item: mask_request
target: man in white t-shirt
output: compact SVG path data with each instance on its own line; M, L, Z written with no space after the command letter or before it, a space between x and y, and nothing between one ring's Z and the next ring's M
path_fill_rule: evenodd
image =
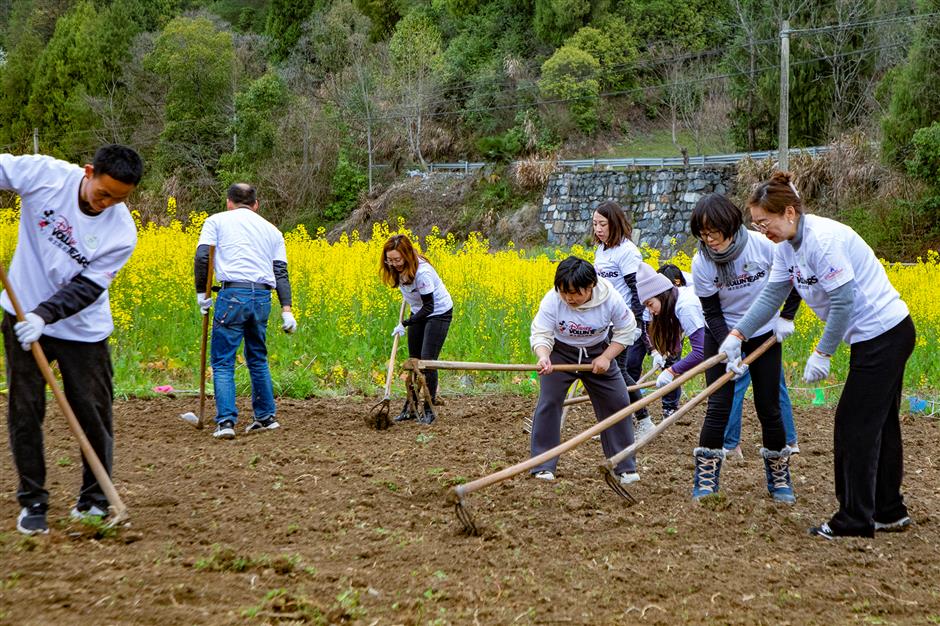
M57 361L66 397L94 451L110 475L112 466L113 434L112 424L113 372L108 341L113 325L107 288L131 255L137 242L136 226L124 202L142 178L143 164L138 154L129 147L111 144L100 147L91 163L82 167L42 155L15 156L0 153L0 189L11 189L20 196L22 205L16 248L9 269L9 282L25 313L25 321L17 322L9 294L4 291L0 299L4 311L2 325L8 386L8 424L10 445L19 480L17 495L21 508L16 529L25 534L47 533L48 492L45 488L45 468L42 424L45 410L45 380L30 352L31 344L38 341L49 361ZM72 517L106 516L109 503L88 465L83 460L83 481Z
M234 371L236 352L244 339L244 354L251 381L254 421L246 428L246 432L277 429L279 425L275 417L276 409L267 357L266 330L271 307L271 289L276 290L281 307L282 331L292 333L298 328L291 309L292 302L284 238L280 231L257 213L259 206L255 189L243 182L231 186L227 193L227 210L209 217L204 223L197 247L195 263L195 280L197 303L205 316L212 306L211 293L202 293L207 283L209 248L215 247L214 261L216 276L221 284L213 320L211 351L214 392L217 411L215 419L217 426L213 436L220 439L234 439L237 416Z

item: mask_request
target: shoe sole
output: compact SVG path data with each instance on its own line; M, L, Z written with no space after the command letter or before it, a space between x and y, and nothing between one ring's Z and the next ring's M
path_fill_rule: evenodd
M877 522L874 523L874 530L877 532L903 532L913 524L912 520L908 517L898 521L885 524Z
M33 530L27 529L22 527L18 521L16 527L19 533L21 533L25 535L30 536L38 534L49 534L49 529L47 528L43 530Z
M809 531L810 536L819 537L826 539L828 541L835 541L838 537L824 532L817 527L812 527Z
M255 427L251 426L247 427L245 431L246 434L262 431L269 430L274 430L280 428L280 424L276 424L268 426L259 426Z
M217 433L213 433L213 437L217 439L228 440L235 438L235 432L230 430L228 431L222 431Z

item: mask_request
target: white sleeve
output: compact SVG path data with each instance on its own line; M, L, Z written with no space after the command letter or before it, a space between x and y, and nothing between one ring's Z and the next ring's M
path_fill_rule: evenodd
M278 238L274 246L274 250L272 256L272 261L281 261L287 264L286 245L283 235L278 232Z
M137 241L136 234L121 245L94 259L90 263L80 274L107 290L120 269L126 264L133 252Z
M414 283L418 293L424 295L430 294L434 292L434 286L433 273L428 265L421 264L416 272Z
M682 303L682 307L677 304L676 311L676 316L679 321L685 336L691 336L696 330L706 327L703 311L701 305L696 306L695 302L687 301ZM697 297L694 301L698 302Z
M695 294L699 297L706 297L711 296L718 292L718 288L714 285L712 277L708 276L708 268L712 264L703 259L698 252L693 259L692 266L693 286Z
M784 245L789 246L789 244L783 243L775 246L773 257L772 265L768 282L773 283L792 282L792 275L790 269L791 263L787 260Z
M854 269L844 250L843 242L834 236L821 238L818 246L814 247L808 259L810 265L822 288L829 293L855 279Z
M200 245L218 246L218 228L215 220L210 217L203 224L197 246Z
M639 250L634 244L625 242L621 244L623 250L619 257L619 266L623 277L637 272L640 262L642 262L642 255Z
M631 346L634 342L633 337L637 328L637 323L635 317L618 292L614 291L611 294L611 322L613 326L613 332L611 340L626 347Z
M556 321L556 309L554 301L554 291L549 291L543 298L540 304L538 311L531 324L530 331L530 345L533 350L539 346L545 346L552 350L554 343L554 332Z
M14 156L10 154L0 154L0 189L12 190L21 196L35 187L37 181L41 180L43 172L51 158L41 155ZM42 207L36 207L37 214Z

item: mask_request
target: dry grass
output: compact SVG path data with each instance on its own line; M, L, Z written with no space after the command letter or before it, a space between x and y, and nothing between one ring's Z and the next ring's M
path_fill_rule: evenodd
M544 189L551 175L556 170L556 160L554 156L546 159L537 155L533 155L515 162L510 169L510 176L513 183L518 189L528 190Z

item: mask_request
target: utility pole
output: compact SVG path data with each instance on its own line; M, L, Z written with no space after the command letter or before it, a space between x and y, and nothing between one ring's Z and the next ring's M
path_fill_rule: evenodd
M33 132L33 140L34 154L39 154L39 140L38 127L34 127Z
M789 21L783 19L780 34L781 45L780 74L780 104L778 128L778 161L780 170L784 171L788 170L788 158L789 144L788 140L789 120L789 52L790 34Z

